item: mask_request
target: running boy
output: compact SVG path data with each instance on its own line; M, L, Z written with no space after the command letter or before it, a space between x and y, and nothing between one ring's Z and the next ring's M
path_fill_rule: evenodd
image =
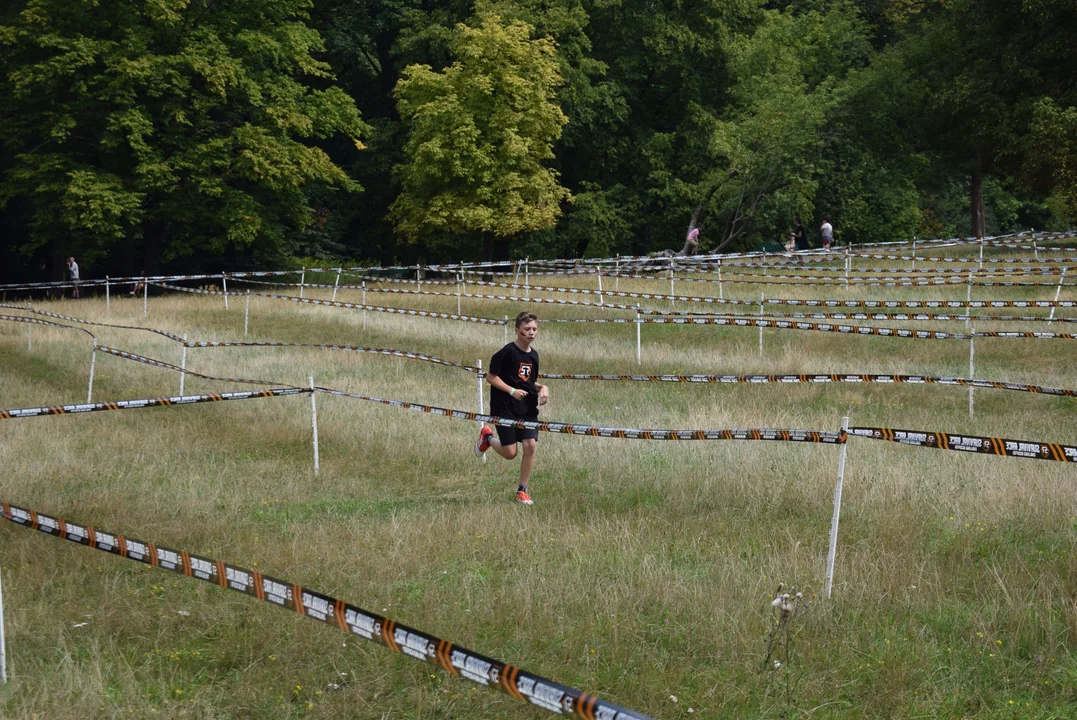
M490 362L487 380L491 386L490 411L493 416L513 420L537 421L539 406L546 404L549 398L548 388L536 382L539 372L539 356L532 346L538 331L537 316L525 310L515 317L515 339L496 352ZM474 447L477 456L481 456L490 448L506 459L514 460L522 446L520 478L516 496L518 502L529 505L533 504L528 492L529 479L534 466L538 431L514 427L496 426L496 437L493 429L483 424Z

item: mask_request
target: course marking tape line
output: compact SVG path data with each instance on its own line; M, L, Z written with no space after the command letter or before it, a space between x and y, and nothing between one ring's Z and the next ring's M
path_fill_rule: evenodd
M83 328L71 326L30 317L9 315L5 314L0 314L0 321L19 322L29 324L34 324L79 331L84 333L94 338L94 334Z
M765 313L761 316L768 319L829 319L852 320L888 320L938 322L956 321L1027 322L1042 322L1077 323L1077 317L1014 316L971 315L948 313L879 313L857 312L812 312L808 313ZM710 311L676 311L640 308L639 313L646 315L681 317L724 317L745 316L745 313L725 313ZM635 306L613 305L618 308L629 307L635 311ZM593 306L593 303L580 303ZM759 316L753 313L754 318Z
M115 356L145 364L179 372L188 375L208 380L234 383L264 385L289 386L283 382L212 376L199 373L169 363L122 350L106 346L99 346L98 350Z
M679 375L600 375L578 374L539 373L539 378L554 380L576 380L695 383L706 384L731 384L868 383L891 384L931 384L1017 391L1068 397L1077 397L1077 390L1062 388L987 380L934 376L912 375L852 374L795 374L773 375L711 375L701 374Z
M470 372L475 372L476 368L465 364L443 359L420 352L405 351L392 349L334 344L321 344L266 341L189 341L186 346L193 348L260 347L309 348L313 349L336 350L392 356L428 362L444 366L460 368Z
M310 388L300 388L290 387L259 390L218 393L113 401L93 403L0 410L0 419L11 419L54 415L77 414L99 411L121 410L163 406L173 406L222 401L251 399L301 394L311 392Z
M611 720L651 720L646 716L449 642L324 594L238 566L93 528L2 502L3 518L18 525L95 549L241 593L316 620L418 660L436 665L451 675L460 676L477 684L501 690L518 700L558 714L567 714L588 720L607 717Z
M428 414L488 423L508 427L515 427L553 433L627 439L654 440L759 440L837 444L845 442L845 436L840 432L778 429L771 428L695 430L624 428L537 421L513 420L467 411L443 408L404 401L387 399L341 391L317 386L315 392L368 401Z
M1060 444L977 436L952 434L937 432L868 427L851 427L848 431L852 436L893 442L920 447L1011 457L1077 463L1077 447Z
M72 322L102 327L144 331L157 334L178 342L183 342L183 338L167 331L158 329L141 326L131 326L100 322L83 319L37 309L29 309L33 314L60 319Z

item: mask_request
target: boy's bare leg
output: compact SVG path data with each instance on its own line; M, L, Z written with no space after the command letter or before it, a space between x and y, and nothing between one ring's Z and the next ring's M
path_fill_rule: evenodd
M519 484L525 488L528 488L529 479L535 463L535 457L537 442L535 439L525 439L518 443L522 445L522 456L520 472L520 480Z
M512 460L516 458L518 450L518 443L514 443L508 447L503 446L496 433L489 438L490 448L505 459Z

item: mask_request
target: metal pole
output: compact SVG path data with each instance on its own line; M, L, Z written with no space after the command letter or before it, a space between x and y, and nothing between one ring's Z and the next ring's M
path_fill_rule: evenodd
M1061 272L1059 283L1057 287L1056 292L1054 299L1056 303L1059 299L1061 290L1065 276L1066 270L1064 267ZM1055 313L1056 307L1052 306L1049 317L1050 321L1054 322L1053 321Z
M143 281L144 297L144 318L148 316L148 282Z
M109 276L106 276L106 282L105 286L106 292L106 313L110 318L110 281Z
M87 403L92 403L93 381L94 381L95 369L96 354L98 346L97 339L93 338L93 345L89 375Z
M759 326L759 357L763 357L763 327L761 323ZM761 293L760 310L759 315L760 321L762 321L765 302L765 293Z
M184 394L186 373L184 372L186 368L187 351L188 347L187 342L187 334L185 333L183 337L183 343L181 355L181 364L179 393L182 397Z
M247 289L246 294L245 310L244 323L244 337L248 336L249 315L250 301L250 291L251 290Z
M476 361L477 377L477 405L479 415L484 414L483 381L484 375L482 369L482 360L480 359ZM482 462L486 463L487 459L484 453L482 456ZM480 431L483 424L482 421L478 421Z
M641 339L640 304L637 302L636 317L636 335L637 357L637 364L642 365L641 356Z
M300 293L299 297L304 299L305 279L305 266L301 271Z
M339 284L340 275L341 275L342 268L338 267L336 275L332 297L332 301L335 301Z
M222 283L224 302L224 307L226 311L229 309L228 301L227 278L225 273L222 273Z
M312 417L313 445L314 471L316 477L319 473L319 447L316 402L315 396L313 376L309 376Z
M839 526L844 475L847 452L847 432L849 424L849 417L842 417L842 429L843 441L840 447L837 480L833 501L834 507L830 537L830 541L825 580L825 589L828 600L831 596Z
M971 381L974 377L974 350L975 328L973 327L970 333L969 378ZM970 384L969 389L969 413L970 421L974 419L973 393L974 389Z
M3 600L2 595L2 585L0 585L0 684L6 684L7 680L6 650L4 628Z
M362 303L363 307L362 314L362 327L365 331L366 327L367 312L366 309L366 295L365 280L362 283Z

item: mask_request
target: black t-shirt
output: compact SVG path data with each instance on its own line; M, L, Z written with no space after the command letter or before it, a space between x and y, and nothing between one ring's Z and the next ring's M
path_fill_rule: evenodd
M491 415L516 419L524 419L538 417L538 399L536 380L539 374L539 355L533 348L528 352L523 352L514 342L510 342L494 354L490 362L489 373L497 376L513 389L523 389L528 391L527 397L522 400L515 399L511 395L491 386L490 401Z
M807 238L803 225L794 225L795 246L797 250L806 250L811 248Z

